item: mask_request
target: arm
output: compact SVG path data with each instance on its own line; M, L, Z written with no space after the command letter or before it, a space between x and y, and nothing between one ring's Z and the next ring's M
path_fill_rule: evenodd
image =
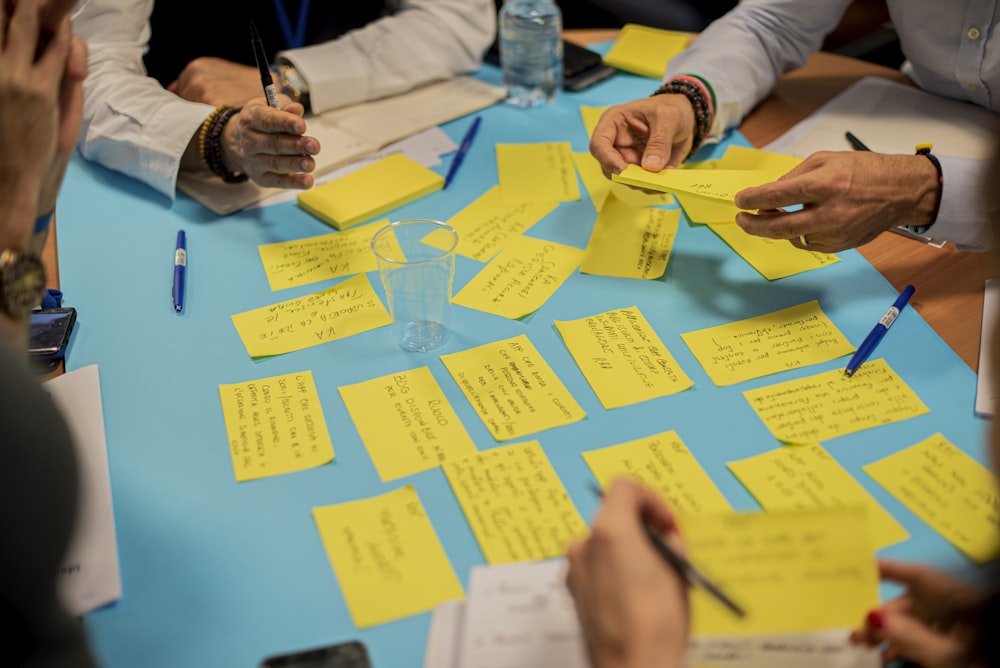
M401 93L422 84L474 70L480 65L483 54L494 39L496 27L494 0L402 0L398 11L332 41L278 54L293 65L309 86L312 112L319 113L334 108Z
M811 54L819 50L826 35L836 27L850 0L831 0L827 2L780 0L744 0L735 8L713 23L693 41L690 47L669 61L666 78L685 73L698 75L711 85L716 95L716 116L711 137L717 139L726 129L737 126L744 116L769 94L783 74L802 65Z

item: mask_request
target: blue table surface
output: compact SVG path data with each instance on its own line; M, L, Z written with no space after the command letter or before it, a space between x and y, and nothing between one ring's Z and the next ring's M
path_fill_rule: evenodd
M362 631L354 628L311 516L311 509L414 485L463 585L483 556L442 471L436 469L382 484L338 394L337 387L404 370L428 365L480 449L501 445L491 437L437 356L526 333L587 413L586 420L533 435L538 438L583 516L591 517L597 502L585 483L592 477L580 453L674 429L736 509L760 507L727 468L725 463L779 447L741 395L743 391L843 367L846 358L722 388L714 386L679 335L814 300L856 346L897 295L893 288L857 251L841 252L838 264L769 283L705 227L682 221L666 274L656 281L626 280L575 273L536 314L517 322L456 306L453 337L437 354L404 353L393 344L387 327L298 352L255 361L248 357L229 316L328 288L334 280L271 293L258 254L258 245L330 233L331 229L290 202L219 218L182 195L173 203L138 182L78 158L72 161L58 208L60 277L66 303L79 309L79 321L66 359L69 370L96 363L100 369L123 589L120 601L86 616L86 626L97 657L107 668L256 666L266 656L360 637L379 668L421 666L430 614L423 614ZM880 551L881 556L927 561L954 570L969 569L968 560L865 474L860 467L939 432L984 464L985 423L973 416L976 376L912 308L905 310L877 352L928 405L930 414L825 442L825 446L911 534L911 539ZM217 386L309 369L313 372L336 453L335 462L313 470L245 483L235 483ZM636 304L695 385L679 394L613 410L603 409L553 327L554 323ZM620 73L588 91L564 95L552 106L526 111L503 105L484 110L481 131L451 186L390 213L391 218L426 217L447 220L497 182L495 143L569 141L574 151L586 151L589 142L577 109L645 97L657 82ZM526 234L584 249L597 214L586 195L580 202L564 203ZM170 290L176 232L188 232L187 304L182 315L173 313ZM456 292L484 266L459 256L456 267ZM463 117L443 127L458 143L473 118ZM499 72L486 66L478 76L498 84ZM702 152L705 158L721 155L723 145ZM736 133L726 143L747 142ZM371 281L382 295L376 272Z

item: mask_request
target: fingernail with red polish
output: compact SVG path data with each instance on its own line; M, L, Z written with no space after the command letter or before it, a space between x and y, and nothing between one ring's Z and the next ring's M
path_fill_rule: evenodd
M881 612L872 610L867 616L866 621L867 625L875 629L883 629L885 625L885 620L884 616Z

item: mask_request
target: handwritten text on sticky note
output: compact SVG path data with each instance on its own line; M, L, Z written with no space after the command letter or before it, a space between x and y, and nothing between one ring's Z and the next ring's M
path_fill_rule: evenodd
M380 496L334 505L313 508L313 516L341 591L356 627L364 628L428 611L441 602L459 599L464 595L459 581L417 494L411 485Z
M581 267L581 272L598 275L640 279L654 279L663 276L677 234L680 212L676 209L669 210L634 207L621 202L616 196L612 195L607 198L592 231Z
M370 246L372 236L388 221L382 221L351 230L285 242L261 245L258 249L271 289L277 290L353 274L363 273L377 269L377 261Z
M554 321L574 359L604 407L610 409L673 394L690 388L693 384L680 367L637 307L616 310L573 321Z
M776 439L789 443L813 443L925 414L930 411L919 398L895 373L883 359L866 362L853 376L847 376L839 369L804 378L744 392L743 395Z
M310 370L296 373L233 384L220 385L219 390L236 480L240 482L313 468L332 461L334 453L316 387Z
M340 394L383 481L389 481L438 466L444 460L472 455L477 449L427 366L384 376L353 385L339 387Z
M531 441L495 448L466 459L445 462L442 467L489 564L537 560L564 554L570 543L588 534L587 527L538 442Z

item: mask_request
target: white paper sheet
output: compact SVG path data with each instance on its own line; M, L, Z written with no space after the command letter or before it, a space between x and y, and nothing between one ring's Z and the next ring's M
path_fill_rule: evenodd
M57 584L59 596L66 610L75 615L79 615L117 600L122 594L109 472L99 374L97 365L90 365L54 378L44 384L67 423L74 440L78 462L80 486L79 506L73 535L59 574Z
M993 417L995 412L996 396L996 385L992 377L992 371L994 362L991 350L991 344L1000 311L1000 282L996 279L989 279L985 283L983 315L978 366L978 376L975 409L976 414L983 417Z

